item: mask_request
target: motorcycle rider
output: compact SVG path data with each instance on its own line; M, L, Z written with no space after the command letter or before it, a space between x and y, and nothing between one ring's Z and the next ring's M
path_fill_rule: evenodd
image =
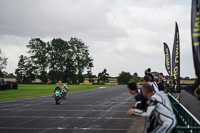
M67 92L68 90L68 88L65 83L62 88L62 89L66 89Z
M62 90L65 89L67 93L67 97L68 95L68 88L65 83L62 88Z
M56 90L59 90L61 93L61 89L59 85L57 85L54 91L54 94Z
M53 98L55 95L55 91L58 90L61 92L62 92L62 91L59 85L57 85L54 91L54 93Z

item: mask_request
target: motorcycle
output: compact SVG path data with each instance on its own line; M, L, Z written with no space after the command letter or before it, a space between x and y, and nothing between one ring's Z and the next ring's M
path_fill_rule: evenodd
M65 98L69 95L68 94L66 89L62 89L62 93L63 99L67 99Z
M56 102L56 104L60 104L62 100L62 96L60 91L58 90L56 90L55 93L54 97Z

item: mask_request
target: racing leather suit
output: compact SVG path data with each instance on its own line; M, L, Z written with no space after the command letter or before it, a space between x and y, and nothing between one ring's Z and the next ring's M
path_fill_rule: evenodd
M56 90L59 90L61 93L61 88L60 87L56 87L54 91L54 94Z
M67 86L63 86L62 89L66 89L68 92L68 87Z
M154 116L158 123L157 127L154 129L153 130L151 133L170 133L176 125L176 118L173 112L171 104L168 98L164 92L162 91L154 94L148 102L148 104L147 111L145 112L141 110L137 109L134 110L134 114L137 115L148 117L152 115Z

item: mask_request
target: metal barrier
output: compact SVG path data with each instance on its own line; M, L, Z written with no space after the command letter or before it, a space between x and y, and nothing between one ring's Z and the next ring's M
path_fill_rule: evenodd
M200 121L194 116L178 101L171 95L173 94L168 93L168 96L171 102L174 112L175 113L178 124L174 130L173 129L173 133L177 133L181 132L186 133L200 133ZM198 104L197 106L199 106Z

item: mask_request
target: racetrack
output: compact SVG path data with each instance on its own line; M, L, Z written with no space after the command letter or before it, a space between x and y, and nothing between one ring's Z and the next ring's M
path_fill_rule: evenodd
M72 93L70 93L66 100L64 99L60 105L56 105L54 100L52 96L48 96L14 101L2 102L0 104L0 132L3 133L53 133L57 132L62 133L71 133L69 132L77 133L81 132L82 133L126 133L131 123L132 117L127 116L126 112L132 104L134 102L134 98L129 93L126 86L117 86L115 87L110 87L87 91Z

